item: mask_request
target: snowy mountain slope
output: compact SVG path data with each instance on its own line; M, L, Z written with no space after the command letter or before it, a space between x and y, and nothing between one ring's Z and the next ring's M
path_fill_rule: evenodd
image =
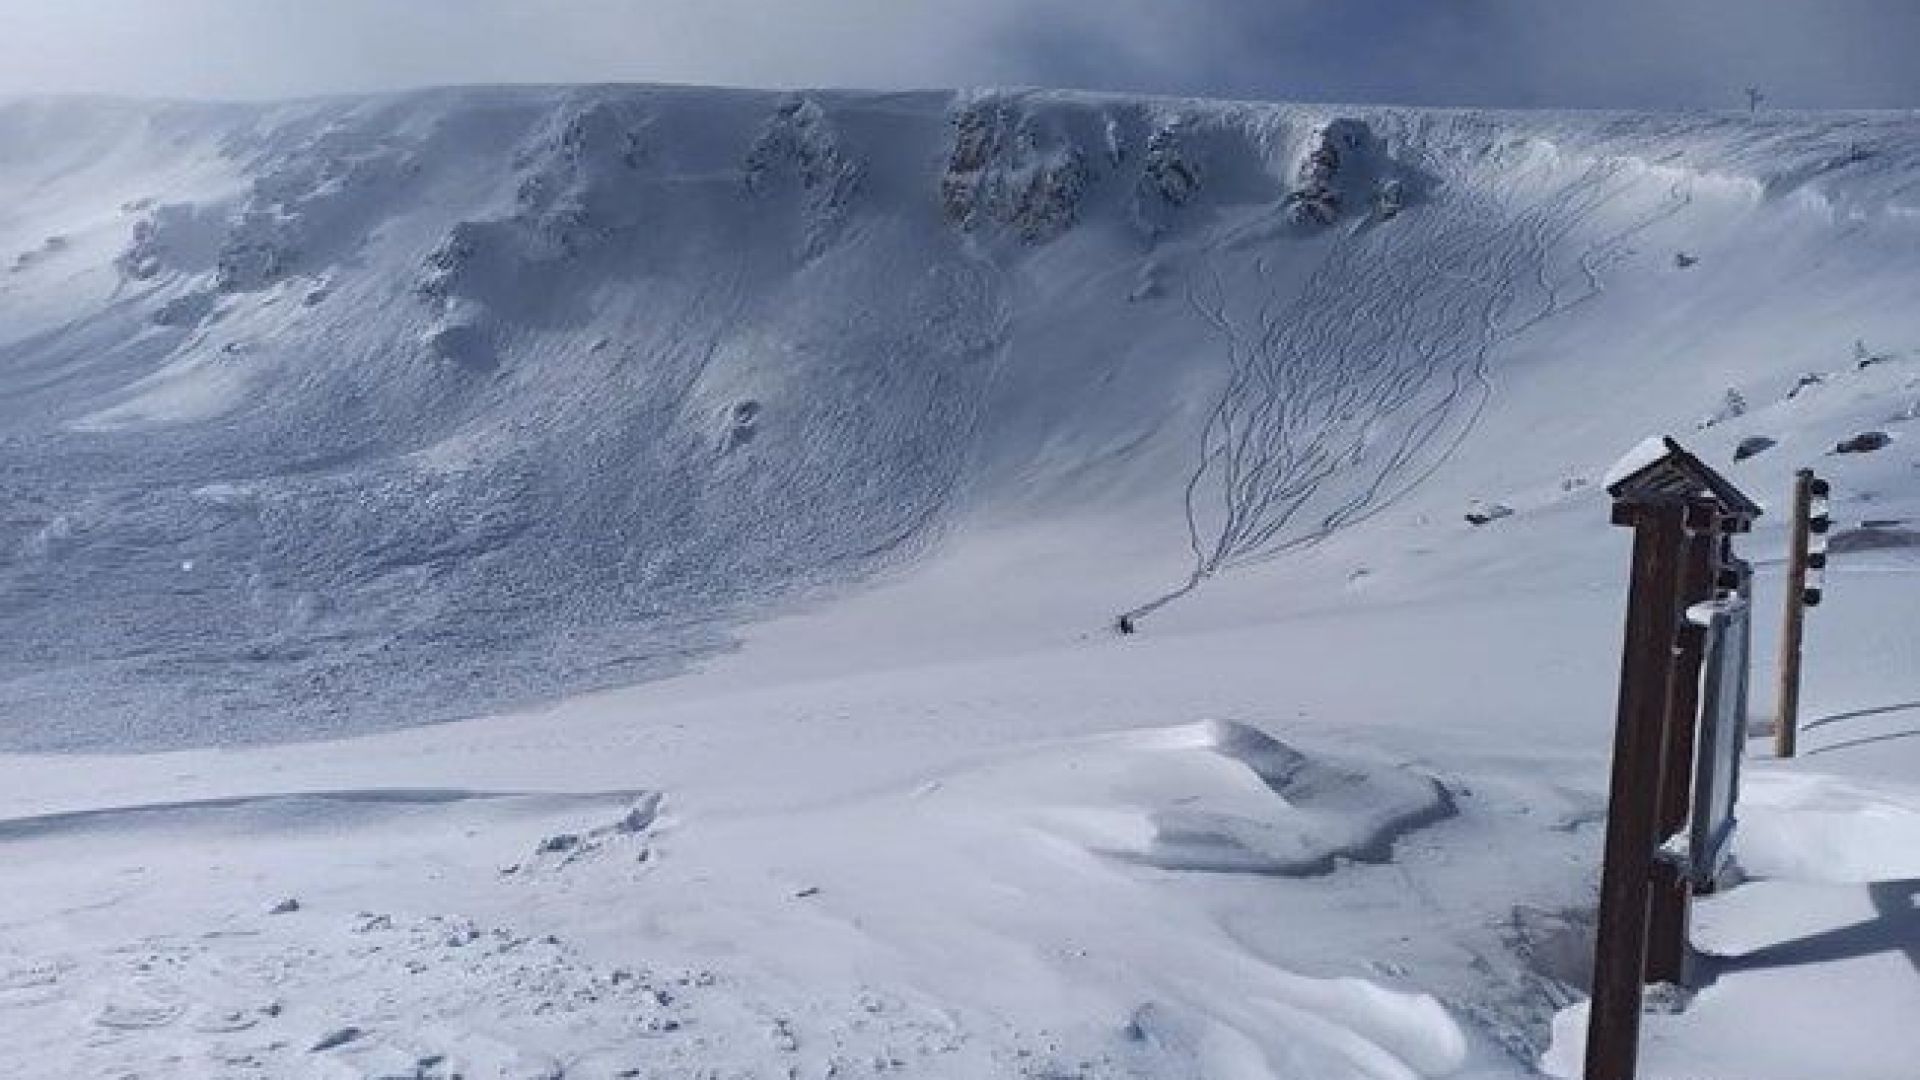
M1645 382L1682 417L1712 409L1728 385L1777 382L1813 360L1754 348L1816 305L1840 326L1822 346L1916 347L1896 300L1912 280L1914 121L1901 115L1779 119L1499 115L1130 101L1061 94L776 95L663 88L452 91L262 107L27 100L0 109L0 391L7 474L1 711L12 746L158 745L315 735L435 718L677 670L768 606L861 579L964 523L1120 521L1136 536L1142 575L1072 617L1091 625L1385 512L1440 477L1491 408L1503 408L1562 469L1589 467L1621 440L1558 400L1502 404L1493 389L1550 364L1598 395ZM1701 293L1677 332L1608 293ZM1435 514L1454 517L1461 490L1443 482ZM1704 261L1683 273L1670 260L1682 246Z
M1920 531L1912 421L1920 412L1920 121L1910 115L1644 116L1314 108L1024 93L800 95L608 87L453 91L251 107L48 100L0 105L0 743L110 753L0 754L0 1073L26 1077L372 1076L1501 1077L1576 1070L1627 551L1596 488L1609 461L1649 432L1671 432L1770 505L1805 463L1834 479L1835 563L1809 627L1803 759L1776 764L1754 743L1737 857L1756 880L1702 903L1697 936L1717 976L1687 1010L1647 1020L1651 1075L1904 1077L1916 1053L1907 909L1920 835L1920 641L1911 633ZM1748 541L1765 612L1777 610L1783 522L1773 512ZM1756 705L1764 714L1773 659L1771 618L1757 626Z

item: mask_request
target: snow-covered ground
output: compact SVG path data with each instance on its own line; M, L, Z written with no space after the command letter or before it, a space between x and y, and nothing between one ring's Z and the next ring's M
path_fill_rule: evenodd
M1627 554L1598 487L1607 464L1649 432L1670 432L1770 505L1803 463L1833 477L1836 530L1826 602L1810 615L1803 757L1778 764L1753 744L1736 856L1749 880L1697 906L1709 986L1646 1026L1648 1076L1904 1078L1920 1055L1920 638L1920 477L1910 443L1920 399L1920 117L1480 113L1143 101L1049 93L771 95L682 88L460 90L255 107L40 100L0 105L0 737L0 1073L9 1076L1362 1077L1576 1075ZM1777 606L1784 523L1771 513L1748 541L1765 612ZM1759 624L1755 704L1770 708L1772 618Z

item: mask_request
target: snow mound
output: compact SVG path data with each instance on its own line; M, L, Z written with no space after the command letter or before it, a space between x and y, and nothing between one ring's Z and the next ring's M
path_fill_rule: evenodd
M1692 941L1704 953L1696 962L1702 987L1682 1009L1647 1017L1640 1067L1648 1075L1711 1075L1773 1080L1825 1075L1891 1080L1909 1077L1920 1043L1910 1019L1920 1005L1920 791L1816 772L1758 769L1744 778L1735 856L1750 881L1696 901ZM1585 1002L1564 1009L1555 1019L1553 1045L1541 1065L1550 1076L1579 1077L1589 1012Z
M1740 836L1736 852L1742 871L1750 876L1843 884L1920 878L1920 802L1911 790L1883 789L1870 783L1812 774L1762 772L1744 781Z
M1013 763L963 770L927 788L743 815L691 812L665 827L652 794L484 797L457 789L241 798L10 822L0 841L41 890L8 897L6 915L40 927L0 941L0 1009L19 1023L20 1037L0 1042L5 1075L114 1075L142 1061L166 1061L153 1075L614 1077L637 1076L1082 1076L1092 1080L1207 1075L1404 1077L1455 1073L1468 1053L1466 1032L1433 995L1350 976L1300 976L1254 957L1153 875L1061 842L1043 823L1085 760L1133 763L1220 751L1279 766L1291 755L1232 726L1206 726L1041 748ZM107 890L71 915L68 895ZM1162 938L1140 926L1184 926Z
M1455 814L1453 798L1441 782L1407 769L1306 755L1251 726L1231 721L1209 721L1117 738L1063 755L1051 765L1059 771L1046 796L1053 808L1042 813L1052 827L1095 852L1167 870L1300 876L1330 873L1343 861L1389 862L1397 839Z

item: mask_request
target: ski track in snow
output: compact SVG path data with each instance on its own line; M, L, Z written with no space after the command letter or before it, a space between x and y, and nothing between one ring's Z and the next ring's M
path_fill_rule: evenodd
M1236 317L1223 265L1233 261L1231 239L1206 251L1204 272L1187 285L1186 304L1221 340L1229 367L1226 384L1203 432L1200 460L1185 489L1185 508L1194 566L1189 580L1127 613L1138 619L1190 593L1212 576L1311 544L1387 509L1443 464L1471 433L1491 393L1490 364L1499 345L1600 293L1605 266L1636 234L1683 209L1691 199L1685 180L1675 182L1660 209L1586 246L1575 258L1585 291L1566 299L1566 283L1554 276L1556 256L1593 218L1644 180L1626 162L1593 162L1569 182L1523 170L1487 195L1459 197L1451 189L1474 190L1463 176L1449 176L1437 199L1385 221L1370 217L1338 229L1327 241L1330 250L1297 294L1266 290L1251 317ZM1512 313L1529 289L1538 295L1538 310L1517 320ZM1251 276L1263 282L1270 276L1267 255L1251 257ZM1548 187L1545 196L1525 195L1526 187Z

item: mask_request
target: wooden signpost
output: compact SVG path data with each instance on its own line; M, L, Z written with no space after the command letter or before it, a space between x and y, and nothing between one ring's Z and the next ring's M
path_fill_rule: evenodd
M1689 609L1715 601L1724 571L1734 567L1729 536L1747 531L1761 508L1669 438L1661 453L1609 485L1614 524L1634 529L1633 556L1609 800L1585 1069L1586 1080L1631 1080L1635 1076L1644 983L1685 981L1688 908L1695 874L1686 845L1694 809L1695 751L1706 628L1720 624L1689 618Z

